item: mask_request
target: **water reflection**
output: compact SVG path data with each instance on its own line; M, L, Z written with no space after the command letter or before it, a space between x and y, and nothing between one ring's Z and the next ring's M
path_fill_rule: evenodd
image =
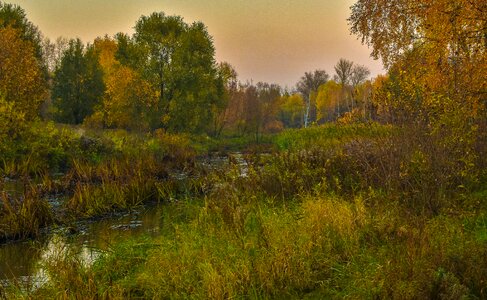
M142 208L137 211L117 216L113 218L87 222L81 222L76 225L76 234L68 234L65 229L54 229L50 234L43 237L43 239L32 242L11 243L0 246L0 281L4 283L17 281L24 282L28 281L30 285L38 286L47 280L42 268L42 263L49 259L66 253L69 249L77 254L80 262L90 265L101 253L108 249L115 243L120 240L142 235L158 236L162 225L163 212L167 205L161 205L150 208Z
M30 242L15 243L7 244L0 247L0 280L12 280L33 274L35 271L35 263L41 259L43 250L47 244L45 241L38 241L34 242L28 241Z
M81 262L91 264L100 254L107 250L118 241L132 237L143 235L157 236L171 225L173 219L184 218L184 213L179 213L177 205L161 205L146 207L129 213L117 215L111 218L94 221L87 221L79 222L69 230L65 228L50 229L48 233L35 241L21 242L0 245L0 284L7 284L13 282L28 282L30 286L39 286L47 280L41 264L54 255L66 253L62 251L72 250L78 255ZM237 166L239 176L246 177L248 173L248 165L241 153L234 153L229 157L212 157L199 162L201 166L209 170L224 169L230 165ZM22 195L26 187L26 183L19 181L4 179L0 181L0 190L6 191L11 195ZM63 200L62 198L47 199L55 210ZM181 176L181 180L185 180L186 176Z

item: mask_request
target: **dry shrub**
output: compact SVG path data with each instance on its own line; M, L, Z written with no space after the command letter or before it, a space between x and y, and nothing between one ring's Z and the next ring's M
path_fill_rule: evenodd
M372 140L357 140L348 144L345 148L342 167L344 168L342 174L347 174L352 176L355 183L359 184L361 189L365 190L370 187L383 190L395 198L416 209L436 214L443 208L449 205L446 199L453 199L455 194L467 192L477 185L479 178L479 166L475 164L476 154L468 144L456 143L445 143L451 137L446 133L429 133L418 127L405 127L397 134Z

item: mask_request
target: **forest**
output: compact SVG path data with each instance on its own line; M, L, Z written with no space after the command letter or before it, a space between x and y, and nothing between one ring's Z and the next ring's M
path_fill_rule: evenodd
M372 78L369 68L345 58L339 59L332 70L308 70L291 89L271 82L241 81L231 62L216 62L213 37L203 22L186 23L182 17L158 12L141 16L134 24L134 33L99 37L87 43L78 38L49 40L29 19L21 6L0 2L0 299L194 298L199 299L257 298L262 299L344 298L363 299L487 299L487 2L476 0L356 0L347 21L351 33L372 50L371 56L383 62L386 73ZM151 229L91 246L88 259L86 253L86 230L104 222L116 222L110 228L131 233L151 223ZM28 264L9 249L21 249L32 262ZM157 211L149 223L143 214ZM132 218L130 223L120 225L122 217ZM16 271L17 262L24 273Z

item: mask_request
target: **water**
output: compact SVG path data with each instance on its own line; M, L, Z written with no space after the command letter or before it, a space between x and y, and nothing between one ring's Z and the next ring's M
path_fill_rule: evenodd
M64 253L68 249L72 249L78 254L81 261L90 264L101 254L109 249L115 243L120 240L143 235L156 236L160 235L164 227L168 226L174 216L178 214L178 204L161 204L150 207L143 207L129 213L119 214L112 217L94 221L81 221L68 228L64 227L47 229L48 233L33 241L13 242L8 244L0 245L0 285L7 285L13 282L22 282L31 287L37 287L48 281L41 265L51 257ZM209 170L223 169L230 164L236 165L240 176L247 177L248 167L241 153L234 153L230 157L218 157L208 158L199 162L201 166ZM12 195L21 195L27 186L18 181L4 179L0 188ZM59 206L62 200L58 198L49 201L54 210ZM184 180L187 175L177 173L173 177Z
M160 234L161 229L164 224L164 213L170 205L161 204L153 207L145 207L132 212L105 219L94 221L80 221L73 229L59 228L52 229L50 233L34 241L27 241L7 244L0 246L0 282L5 285L17 281L23 282L35 287L43 284L47 279L42 268L42 263L54 256L62 254L68 249L74 249L81 261L90 264L102 253L107 250L116 242L123 239L144 235L156 236Z

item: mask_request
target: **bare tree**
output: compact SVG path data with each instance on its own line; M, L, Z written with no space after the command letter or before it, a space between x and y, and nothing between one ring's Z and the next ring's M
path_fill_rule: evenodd
M62 37L58 37L54 43L48 37L44 37L42 41L42 51L47 68L50 73L53 74L55 70L59 65L62 59L64 51L68 48L69 44L69 39Z
M341 58L338 62L334 67L336 74L334 78L340 84L342 88L342 97L345 98L347 110L349 106L348 101L348 97L347 92L348 86L352 78L353 70L353 62L345 59ZM337 110L337 115L340 116L341 110L340 101L338 101Z
M366 67L361 65L354 65L352 70L351 81L353 92L354 94L357 87L357 86L361 84L367 79L370 74L370 70ZM352 102L352 111L354 107L355 97L353 93L351 98Z
M324 70L316 70L313 72L305 72L304 76L300 78L302 79L297 83L297 91L302 94L302 95L305 100L304 122L304 126L307 128L310 120L311 104L311 99L312 93L316 93L319 87L324 84L328 81L329 77L328 73Z
M353 70L353 65L355 65L351 61L341 58L335 66L334 68L336 73L337 81L341 85L345 86L349 84L352 78Z

